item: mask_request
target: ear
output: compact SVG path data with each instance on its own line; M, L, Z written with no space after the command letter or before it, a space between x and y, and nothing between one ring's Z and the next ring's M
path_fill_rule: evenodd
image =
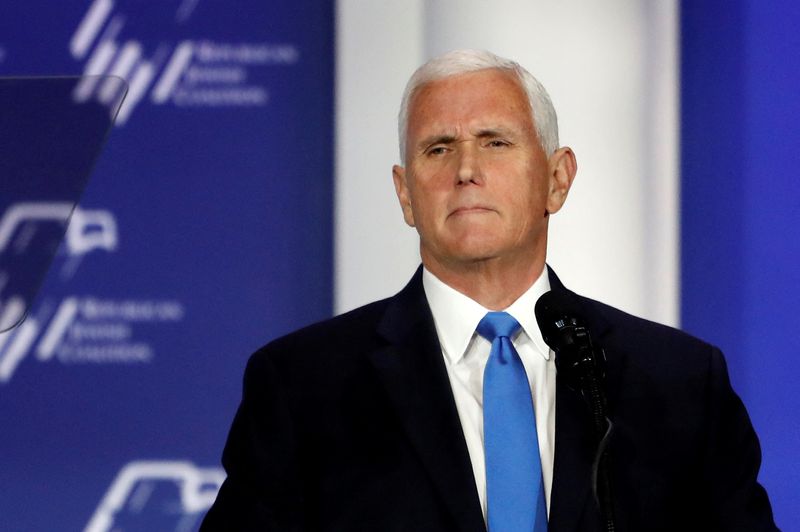
M570 147L562 147L552 154L548 161L549 181L549 187L547 201L547 213L552 214L558 212L565 202L570 189L577 172L577 165L576 158Z
M411 227L415 227L415 224L408 185L406 179L406 169L398 165L394 165L392 168L392 174L396 192L403 214L405 222Z

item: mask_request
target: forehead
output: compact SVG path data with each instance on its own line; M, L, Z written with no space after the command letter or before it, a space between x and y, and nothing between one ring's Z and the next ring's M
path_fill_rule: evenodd
M421 86L415 94L411 102L409 116L409 134L421 127L445 127L468 126L475 122L498 120L520 122L521 126L532 125L532 114L529 101L515 73L497 69L486 69L478 71L460 74L429 82Z

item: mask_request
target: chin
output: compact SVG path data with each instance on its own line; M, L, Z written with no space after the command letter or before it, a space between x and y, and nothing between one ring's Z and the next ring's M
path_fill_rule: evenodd
M423 255L427 254L431 258L442 264L450 264L463 266L492 259L502 255L505 248L495 235L482 234L474 230L459 237L452 236L446 239L439 239L438 246L423 246Z
M499 250L494 246L489 246L485 245L481 246L459 246L451 251L450 256L454 258L456 262L465 263L477 263L492 259L499 256Z

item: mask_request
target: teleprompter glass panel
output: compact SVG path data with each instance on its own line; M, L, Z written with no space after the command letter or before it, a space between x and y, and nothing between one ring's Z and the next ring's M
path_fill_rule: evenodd
M102 238L102 231L93 231L94 221L85 219L75 208L127 91L126 81L114 76L84 76L80 77L48 77L0 78L0 342L4 333L23 321L63 238L70 247L92 245L92 239Z

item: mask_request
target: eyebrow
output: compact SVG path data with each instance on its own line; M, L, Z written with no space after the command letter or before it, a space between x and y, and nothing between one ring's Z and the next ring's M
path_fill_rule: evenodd
M423 139L417 143L417 150L422 151L429 147L433 145L440 144L444 144L448 145L454 143L456 140L456 136L451 134L436 134Z
M486 128L478 130L475 135L479 138L504 137L517 137L513 130L503 127L495 127L493 128Z

